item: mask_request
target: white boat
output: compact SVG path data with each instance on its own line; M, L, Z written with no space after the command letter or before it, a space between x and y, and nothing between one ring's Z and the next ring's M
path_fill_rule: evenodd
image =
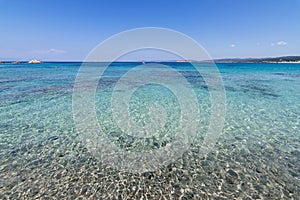
M35 59L31 60L27 63L30 64L41 64L42 62Z

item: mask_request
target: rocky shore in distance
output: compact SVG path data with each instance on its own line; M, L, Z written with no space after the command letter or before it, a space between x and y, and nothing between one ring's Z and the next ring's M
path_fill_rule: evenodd
M283 56L281 57L261 58L231 58L217 59L213 60L214 62L219 63L300 63L300 56Z
M27 62L28 61L0 61L0 64L22 64L26 63L31 64L40 64L44 63L38 60L34 59Z

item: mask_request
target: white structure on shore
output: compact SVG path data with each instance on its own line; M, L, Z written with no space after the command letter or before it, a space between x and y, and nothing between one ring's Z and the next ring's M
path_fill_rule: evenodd
M41 64L42 62L35 59L31 60L27 63L32 64Z

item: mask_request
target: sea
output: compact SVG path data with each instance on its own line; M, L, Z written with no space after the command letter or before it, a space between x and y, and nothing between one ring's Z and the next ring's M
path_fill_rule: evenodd
M48 62L41 64L0 64L0 199L299 199L300 195L300 64L286 63L216 63L222 83L224 101L222 105L223 115L217 117L221 125L221 132L214 137L209 149L203 153L203 147L211 126L217 126L212 122L213 88L209 86L203 75L196 70L211 64L176 62L155 63L145 68L150 78L163 65L178 73L190 87L185 87L193 92L199 114L180 109L183 101L188 99L182 88L177 93L171 90L181 86L172 83L170 87L158 83L168 76L161 75L159 80L138 86L133 76L124 86L117 87L120 80L136 67L145 63L132 62L98 63L98 67L108 66L97 82L93 98L94 115L98 128L92 129L79 129L77 123L79 114L88 126L90 120L85 118L89 112L89 98L85 99L85 91L76 90L75 84L82 66L82 62ZM141 127L153 127L152 135L129 133L129 129L118 127L127 123L129 119ZM125 98L127 104L119 104L112 110L114 91L122 97L114 103L122 102ZM80 94L81 109L79 113L74 100L74 91ZM186 137L176 137L177 134L190 137L185 144L175 141ZM146 156L151 154L162 159L150 165L152 160ZM188 121L181 121L188 114L195 116ZM94 142L104 136L106 144ZM130 111L124 114L119 111L125 107ZM132 90L129 98L126 90ZM138 157L126 157L127 153ZM121 149L122 155L114 149ZM89 75L85 80L88 84ZM182 131L186 125L187 131ZM170 152L165 151L169 147Z

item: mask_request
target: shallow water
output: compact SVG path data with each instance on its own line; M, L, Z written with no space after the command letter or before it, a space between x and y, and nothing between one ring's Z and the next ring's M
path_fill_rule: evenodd
M199 156L201 143L195 142L177 161L152 172L137 174L119 171L103 164L93 156L82 142L74 126L72 110L72 94L75 77L81 63L47 63L40 65L7 65L3 63L0 67L0 199L66 198L115 199L186 199L226 199L262 199L297 199L300 195L300 78L300 64L218 64L226 91L226 104L227 110L223 132L213 150L205 157ZM149 122L146 108L154 102L160 102L165 108L168 119L161 134L148 140L136 140L122 134L112 119L108 101L115 83L127 71L136 65L135 63L114 63L104 75L100 82L96 96L96 109L98 120L111 140L122 148L138 151L150 151L164 146L173 139L172 132L178 124L179 106L175 96L168 90L156 85L151 85L136 92L129 107L133 110L133 117L136 122L143 125ZM201 113L201 125L198 131L200 141L208 129L210 109L210 98L205 83L192 67L184 63L166 63L184 75L196 92Z

